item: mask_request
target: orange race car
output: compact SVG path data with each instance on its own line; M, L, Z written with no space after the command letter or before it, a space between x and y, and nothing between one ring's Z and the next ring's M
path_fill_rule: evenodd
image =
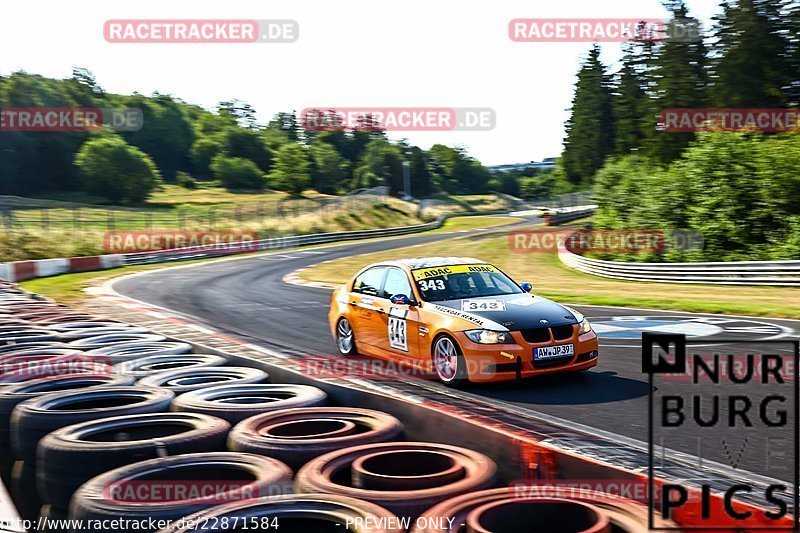
M348 283L336 289L331 298L329 322L340 353L344 355L359 353L409 364L432 373L445 384L455 386L467 381L480 382L519 379L543 373L584 370L597 365L598 339L588 320L579 312L544 298L529 294L532 289L531 283L517 284L495 266L476 259L435 257L406 259L377 263L364 268Z

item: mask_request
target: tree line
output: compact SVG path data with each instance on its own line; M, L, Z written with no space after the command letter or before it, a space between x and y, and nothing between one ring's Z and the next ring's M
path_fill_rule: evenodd
M438 193L463 194L498 192L544 197L552 180L529 172L496 177L462 147L436 144L426 151L405 141L389 141L384 130L372 124L364 128L317 130L303 127L302 120L293 112L278 113L266 124L258 124L254 107L240 100L223 101L212 111L185 102L173 96L155 93L151 96L110 94L101 88L90 70L75 67L70 79L53 79L23 72L0 78L0 108L133 108L141 111L143 127L137 131L113 131L107 128L96 131L43 132L7 131L0 133L0 194L37 195L62 191L80 191L121 204L135 204L143 202L160 182L176 183L190 188L205 180L214 180L231 191L259 191L267 188L299 195L308 188L327 194L340 194L354 189L388 185L393 194L403 189L403 162L409 163L412 193L417 197L427 197Z
M669 132L659 122L662 110L672 108L798 108L800 98L800 3L788 0L724 0L711 28L694 40L675 38L631 41L623 44L623 57L615 72L601 62L599 47L593 47L579 69L561 161L566 179L575 187L593 187L600 207L596 221L603 228L631 228L694 229L703 233L707 248L701 252L671 252L666 259L727 259L799 257L796 244L800 241L800 205L795 201L800 190L800 177L792 170L800 153L800 138L797 133ZM671 23L686 27L698 24L681 1L670 1Z

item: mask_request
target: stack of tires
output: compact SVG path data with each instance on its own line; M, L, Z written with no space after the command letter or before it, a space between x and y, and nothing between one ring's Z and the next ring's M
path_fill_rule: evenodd
M171 340L140 327L78 313L0 281L0 470L24 519L42 519L44 529L60 533L68 531L58 519L83 520L80 531L93 530L88 524L111 524L116 532L177 532L279 529L282 533L341 531L380 533L450 531L528 531L529 524L551 525L556 515L562 531L642 531L642 507L601 494L588 498L515 499L497 485L495 462L484 455L463 447L427 442L404 442L404 426L394 416L371 409L330 405L325 391L312 386L271 382L262 369L229 365L224 356L194 352L190 344Z

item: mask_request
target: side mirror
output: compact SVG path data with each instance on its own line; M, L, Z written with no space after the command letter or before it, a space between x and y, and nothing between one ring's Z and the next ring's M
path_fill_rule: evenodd
M404 294L395 294L390 299L390 303L398 305L411 305L414 303L410 298L410 297Z
M528 282L522 282L520 286L523 291L527 293L531 292L533 288L532 284Z

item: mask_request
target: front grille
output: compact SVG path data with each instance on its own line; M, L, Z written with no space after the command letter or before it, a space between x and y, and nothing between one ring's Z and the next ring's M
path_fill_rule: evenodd
M573 329L574 329L572 324L565 325L555 326L551 328L552 330L553 336L556 341L565 340L571 338L573 334Z
M531 343L543 343L550 342L551 339L550 334L550 328L535 328L520 330L523 337L526 342Z

